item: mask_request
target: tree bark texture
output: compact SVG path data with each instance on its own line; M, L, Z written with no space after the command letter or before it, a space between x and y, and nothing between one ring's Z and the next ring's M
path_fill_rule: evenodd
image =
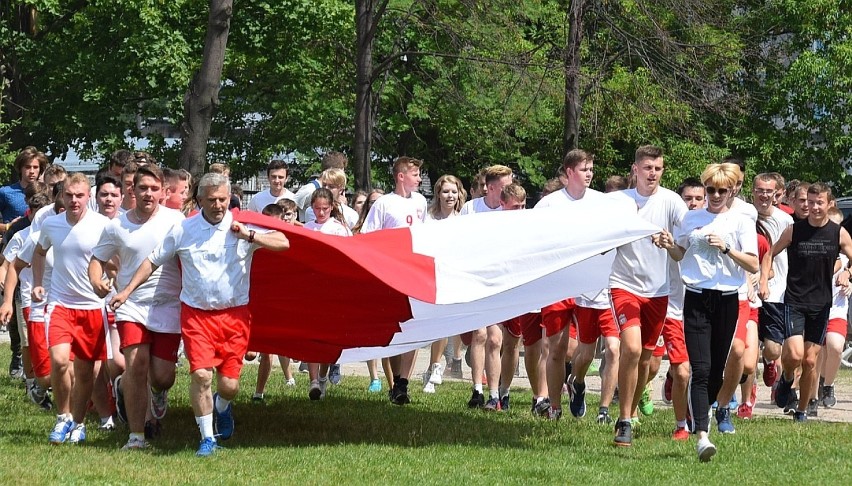
M194 74L184 98L184 119L181 125L182 141L179 161L181 168L188 170L195 178L205 172L207 147L213 115L219 104L218 96L220 88L227 43L233 10L233 0L210 0L209 5L210 10L201 66Z
M564 154L578 147L581 109L580 80L581 53L580 51L583 33L583 19L587 0L574 0L570 2L568 13L568 21L569 31L566 45L564 65L565 77L564 122L563 150Z
M371 150L373 117L372 108L372 46L375 32L373 15L375 4L374 0L355 0L356 49L356 94L354 123L353 170L355 178L355 190L371 191Z

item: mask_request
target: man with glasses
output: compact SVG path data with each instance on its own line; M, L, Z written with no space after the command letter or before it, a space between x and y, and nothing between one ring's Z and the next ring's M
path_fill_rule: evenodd
M267 167L267 176L270 186L269 188L254 195L248 205L248 210L260 213L267 205L276 203L281 199L290 199L295 201L295 194L285 187L288 177L288 165L282 160L272 160Z

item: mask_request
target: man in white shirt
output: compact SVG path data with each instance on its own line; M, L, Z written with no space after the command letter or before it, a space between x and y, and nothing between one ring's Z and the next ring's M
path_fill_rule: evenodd
M687 211L686 205L677 193L661 187L660 182L664 169L663 150L653 146L642 146L637 149L632 170L636 178L636 187L620 192L637 208L639 216L661 227L664 231L652 237L636 241L618 248L610 277L610 296L616 321L619 327L621 340L618 380L619 386L619 419L616 423L614 444L618 446L632 446L632 415L637 406L648 376L650 361L664 323L670 290L668 269L669 257L666 251L659 246L661 237L671 238L671 233Z
M268 164L266 172L270 187L254 195L248 205L248 210L260 213L267 205L276 203L281 199L290 199L295 201L295 194L285 187L288 177L288 165L282 160L273 160Z
M199 180L198 200L202 215L186 219L171 229L165 238L148 258L144 259L128 285L112 299L110 305L117 310L127 301L132 292L142 285L159 267L178 257L182 269L181 312L181 329L191 373L190 399L202 438L197 456L213 455L219 447L214 434L214 419L219 438L226 439L232 437L234 426L231 403L239 389L239 378L244 356L247 350L251 317L248 309L250 272L253 252L260 247L279 252L289 248L289 242L283 233L276 231L260 232L235 221L228 208L230 201L230 181L222 174L208 173ZM211 391L214 368L217 372L217 392L214 396Z
M41 301L48 297L47 317L48 341L51 358L51 380L58 416L49 438L51 443L57 444L65 442L78 443L85 441L86 431L83 423L94 384L95 361L106 360L105 321L102 299L93 291L88 281L87 269L92 250L109 219L87 208L91 188L86 176L80 173L73 173L66 179L61 196L66 208L65 213L47 218L42 227L32 264L33 276L33 302ZM50 248L55 248L54 255L55 259L49 292L43 286L46 253ZM73 389L69 369L72 350L75 356Z
M173 258L159 268L116 312L116 324L121 340L121 353L125 356L126 370L116 382L115 393L123 395L130 435L124 450L146 449L145 430L146 413L150 406L153 421L162 419L167 409L167 393L175 380L175 366L180 338L180 272ZM182 213L159 205L163 192L164 174L156 165L138 168L134 185L136 207L111 221L101 235L89 265L89 279L96 293L105 298L112 290L112 284L102 278L108 261L116 258L120 267L115 281L120 289L126 287L136 270L173 227L184 219Z
M417 190L422 180L420 172L423 161L402 155L395 160L392 169L395 182L395 188L393 192L379 197L370 209L360 232L367 233L384 229L406 227L423 223L426 217L427 203L425 199ZM412 373L417 351L413 350L396 357L390 359L393 376L389 398L393 404L404 405L410 403L410 398L408 392L408 385Z
M471 398L468 403L468 408L480 408L491 411L499 410L499 386L501 367L502 330L497 324L474 330L471 334L469 349L473 390ZM509 167L502 165L494 165L484 169L485 185L486 191L484 196L473 199L465 203L461 210L459 215L497 211L501 210L501 195L504 188L513 182L513 172ZM483 392L482 377L485 371L490 396L486 402Z

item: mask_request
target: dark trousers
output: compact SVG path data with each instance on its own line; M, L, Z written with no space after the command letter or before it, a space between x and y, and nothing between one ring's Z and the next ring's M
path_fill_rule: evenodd
M12 355L9 367L9 373L11 374L16 370L22 368L21 353L21 338L18 327L18 319L21 314L20 310L20 304L19 291L16 287L15 292L15 299L13 299L13 307L15 311L7 326L8 334L9 332L11 352Z
M694 431L709 431L709 420L708 415L710 407L721 387L726 363L736 328L738 312L738 297L736 292L725 295L720 291L704 290L701 294L687 289L684 301L684 329L686 345L692 370L689 388L689 399Z

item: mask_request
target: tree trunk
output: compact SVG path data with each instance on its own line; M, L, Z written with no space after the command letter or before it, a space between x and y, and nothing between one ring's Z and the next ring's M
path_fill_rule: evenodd
M371 188L371 149L373 117L372 112L372 48L374 33L373 0L355 0L356 49L356 94L354 124L353 169L355 180L355 189L369 192Z
M580 85L580 72L581 54L580 50L583 32L583 17L587 0L572 0L569 6L568 17L569 33L567 41L564 64L565 76L564 123L563 149L565 153L578 147L581 108Z
M195 178L204 173L206 162L207 147L213 115L219 104L218 98L229 31L233 10L233 0L209 0L210 10L201 66L194 74L184 99L184 119L181 125L182 140L180 156L180 166L192 173Z

